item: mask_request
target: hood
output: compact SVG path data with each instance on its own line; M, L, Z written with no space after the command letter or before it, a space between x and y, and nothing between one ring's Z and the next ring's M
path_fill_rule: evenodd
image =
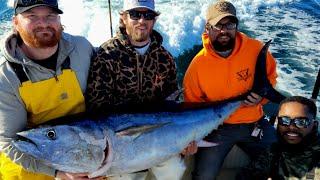
M240 32L237 32L236 36L236 40L235 47L232 52L232 53L229 57L225 58L227 59L231 57L238 52L242 50L241 49L245 47L245 45L247 42L249 37L244 34ZM202 35L202 39L204 52L205 54L209 54L218 58L221 59L222 57L217 54L212 48L210 38L209 40L209 36L205 31Z
M9 62L21 63L19 64L23 63L14 57L16 57L16 52L18 45L18 39L16 34L9 34L5 39L4 43L1 44L1 51L6 60L11 61Z

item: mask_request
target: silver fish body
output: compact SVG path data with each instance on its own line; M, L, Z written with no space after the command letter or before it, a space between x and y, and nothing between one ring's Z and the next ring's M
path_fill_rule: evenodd
M13 143L19 150L32 156L42 161L46 164L58 170L69 172L90 172L92 177L104 175L109 176L134 172L150 168L165 161L178 154L192 141L199 141L216 128L231 114L240 106L240 102L236 101L217 106L201 109L173 112L139 113L110 115L110 116L94 121L87 119L67 125L60 125L45 127L41 127L18 133L21 138Z

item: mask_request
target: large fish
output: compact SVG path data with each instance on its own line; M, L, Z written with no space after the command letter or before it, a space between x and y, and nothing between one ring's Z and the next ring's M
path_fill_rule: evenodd
M22 152L26 153L42 161L46 164L60 171L73 172L89 172L91 177L102 176L100 175L110 176L139 171L150 168L167 160L173 156L179 154L191 141L199 141L216 128L231 114L239 107L241 103L240 99L247 95L236 97L226 103L199 108L183 110L141 113L135 113L113 114L95 119L85 118L67 125L58 125L45 127L41 127L18 133L19 139L11 143ZM258 58L256 69L260 77L255 77L253 88L256 92L274 101L278 101L285 98L273 89L266 77L265 68L265 62L268 42L263 48Z

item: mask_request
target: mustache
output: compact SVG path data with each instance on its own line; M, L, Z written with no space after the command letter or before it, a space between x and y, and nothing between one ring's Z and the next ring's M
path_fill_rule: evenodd
M53 33L57 32L56 31L54 28L50 27L42 28L44 27L39 27L33 30L34 33L44 31L44 30L49 31Z
M139 24L136 26L134 27L138 28L141 27L146 28L147 26L147 25L143 23L144 24Z
M224 36L232 37L230 36L233 36L229 33L227 32L223 32L219 34L218 33L217 38Z

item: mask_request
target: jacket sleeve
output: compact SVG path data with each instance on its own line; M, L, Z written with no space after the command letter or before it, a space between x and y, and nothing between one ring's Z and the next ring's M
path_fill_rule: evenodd
M184 101L187 102L202 102L203 100L203 93L201 90L200 85L198 79L199 79L197 71L198 71L196 61L197 63L197 57L195 57L190 64L185 74L183 82L184 94Z
M85 95L86 105L88 112L99 111L103 107L109 106L115 104L112 91L114 89L114 85L116 69L112 55L106 50L104 48L100 47L97 52L92 58L89 70L87 85L87 87Z
M32 157L17 150L10 142L16 139L16 133L21 131L25 129L27 125L27 113L25 109L24 105L19 99L17 94L17 90L14 89L12 84L8 82L7 78L5 76L2 71L0 75L0 128L0 152L4 153L7 157L17 164L21 165L25 170L38 173L43 173L51 176L55 176L55 169L41 163Z

